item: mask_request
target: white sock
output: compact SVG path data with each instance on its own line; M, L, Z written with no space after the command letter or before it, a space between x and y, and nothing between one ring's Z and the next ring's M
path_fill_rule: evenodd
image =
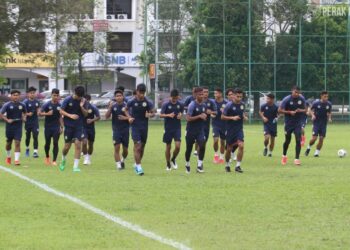
M34 153L38 153L38 149L34 149Z
M219 158L222 160L224 159L224 154L220 154Z
M311 149L311 147L312 146L308 145L307 149Z
M137 169L142 169L142 168L141 164L138 164L136 165Z
M64 155L62 155L62 161L65 160L66 160L66 156Z
M88 160L89 158L88 154L84 155L84 160Z
M195 149L194 154L198 154L197 149L196 151Z
M19 161L20 156L20 152L16 152L14 153L15 157L15 161Z
M189 167L190 167L190 162L186 162L186 166Z
M236 167L240 167L241 162L239 161L236 162Z
M116 166L119 170L121 167L121 162L119 161L120 162L116 162Z
M202 167L203 163L203 161L199 160L198 161L198 167Z
M88 161L89 160L91 159L91 155L89 154L87 154Z
M315 155L319 155L320 152L321 151L316 149L315 151Z
M79 166L79 159L74 159L74 163L73 168L78 168Z
M229 167L230 167L230 162L226 162L226 166Z
M220 156L219 155L217 151L214 153L215 158L216 157Z
M124 157L121 157L121 162L124 162L125 161Z
M7 157L11 157L11 150L7 151L6 152Z
M31 148L27 147L26 146L26 150L29 150Z

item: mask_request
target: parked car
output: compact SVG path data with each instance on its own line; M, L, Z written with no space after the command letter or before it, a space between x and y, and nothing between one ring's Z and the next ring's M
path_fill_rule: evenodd
M114 99L114 90L110 90L101 93L100 97L96 98L92 98L91 103L95 105L98 109L106 109L108 106L111 100ZM125 89L124 92L124 96L127 97L131 96L133 91L128 89Z
M10 101L10 94L3 94L5 95L0 95L0 109L3 105L3 104L9 101ZM40 94L42 93L37 93L36 97L39 101L40 104L42 104L44 99L44 95ZM20 101L22 101L26 99L27 98L27 94L26 93L22 93L20 96Z
M71 90L60 90L60 100L64 99L65 98L73 93ZM44 100L43 98L43 103L45 103L51 101L51 91L48 92L50 92L50 96L49 94ZM46 90L45 92L47 92Z

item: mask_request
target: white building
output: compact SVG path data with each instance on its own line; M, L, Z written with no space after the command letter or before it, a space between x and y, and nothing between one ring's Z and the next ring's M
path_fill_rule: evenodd
M93 84L88 85L88 93L97 93L113 89L118 85L122 85L127 88L132 89L138 84L144 82L141 75L142 67L137 59L144 47L143 36L143 0L95 0L95 6L93 12L82 16L82 18L89 28L89 31L94 32L94 44L99 43L106 44L106 50L103 56L93 51L84 55L83 65L84 69L104 76L102 80ZM58 68L53 65L40 59L33 60L33 55L39 54L54 54L56 50L56 44L54 40L55 34L53 30L42 30L44 31L35 33L36 39L39 44L36 49L30 48L29 52L24 50L26 41L18 41L19 45L23 44L24 46L18 46L23 50L17 48L17 52L7 58L5 62L5 69L0 71L0 75L7 79L7 83L2 87L6 92L12 89L18 89L24 92L30 85L38 88L40 92L57 87L60 89L71 89L69 81L64 76L65 66L61 63ZM73 26L66 29L62 39L67 41L69 36L77 31ZM59 73L60 77L56 79L55 75L56 69ZM111 39L109 38L116 35L119 39ZM122 68L121 72L116 71L117 68Z

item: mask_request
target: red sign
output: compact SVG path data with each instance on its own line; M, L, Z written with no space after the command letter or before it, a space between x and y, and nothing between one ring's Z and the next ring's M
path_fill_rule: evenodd
M93 31L96 32L107 32L109 28L108 21L109 20L93 20L92 23L93 27Z
M150 79L155 79L155 75L156 73L155 70L156 72L155 65L155 64L150 64L149 67L149 75Z

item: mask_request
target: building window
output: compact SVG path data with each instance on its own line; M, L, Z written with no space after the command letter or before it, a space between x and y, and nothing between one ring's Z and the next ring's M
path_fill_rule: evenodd
M107 42L108 52L118 53L120 52L127 53L131 53L132 51L132 33L107 33Z
M76 52L85 53L90 53L94 52L94 33L92 32L68 32L68 45L71 50Z
M107 18L110 19L132 19L132 0L107 0Z
M22 53L43 53L45 52L45 48L46 42L45 32L21 32L18 37L19 45L19 52Z

